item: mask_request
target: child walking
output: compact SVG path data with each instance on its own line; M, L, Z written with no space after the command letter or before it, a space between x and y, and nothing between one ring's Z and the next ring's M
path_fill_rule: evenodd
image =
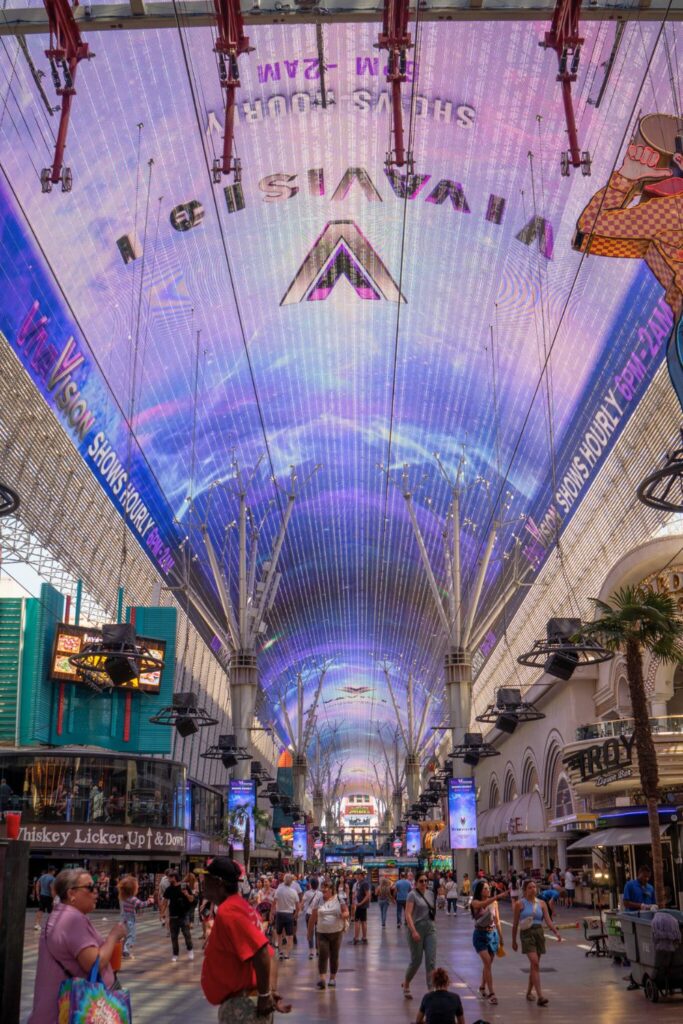
M128 927L127 936L124 941L123 952L123 959L134 959L132 951L136 938L137 913L155 903L152 895L146 902L137 898L138 882L134 875L126 875L119 881L118 886L120 913L120 920Z

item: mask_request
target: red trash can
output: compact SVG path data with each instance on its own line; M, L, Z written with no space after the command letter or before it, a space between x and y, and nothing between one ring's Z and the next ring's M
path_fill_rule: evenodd
M7 839L18 839L19 835L21 818L21 812L11 811L5 811L6 831L6 835Z

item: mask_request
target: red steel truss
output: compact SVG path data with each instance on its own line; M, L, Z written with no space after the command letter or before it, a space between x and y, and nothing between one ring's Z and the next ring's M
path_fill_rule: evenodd
M401 86L407 79L407 51L412 45L411 36L408 31L409 13L409 0L385 0L383 15L383 29L379 36L378 49L387 49L387 82L391 84L394 149L387 154L386 164L389 169L394 166L401 167L412 162L411 153L405 153L403 115L401 104Z
M220 80L222 86L226 91L224 139L222 160L216 157L213 166L213 182L220 183L222 175L234 173L236 182L240 180L240 164L238 159L233 157L234 129L236 90L240 85L239 70L237 58L242 54L250 51L249 40L244 33L244 25L239 0L213 0L218 29L218 36L214 49L218 56Z
M551 27L539 45L554 50L558 58L558 72L557 79L561 84L567 128L569 147L561 156L561 173L568 177L570 165L576 168L580 167L584 175L589 175L591 168L590 154L586 151L580 151L571 88L572 83L577 80L581 49L584 40L579 33L579 23L582 0L557 0Z
M73 96L76 92L74 84L79 61L93 57L88 45L81 37L69 0L43 0L49 21L50 45L45 54L49 61L53 81L58 96L62 98L60 119L52 168L44 168L41 173L42 192L50 192L53 184L61 182L64 193L72 190L72 170L63 164ZM73 7L78 6L78 0L74 0Z

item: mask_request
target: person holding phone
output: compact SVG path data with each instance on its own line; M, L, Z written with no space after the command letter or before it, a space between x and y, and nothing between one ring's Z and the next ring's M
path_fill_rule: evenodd
M498 1000L494 991L492 969L493 961L502 945L502 934L497 901L510 896L507 891L491 893L491 888L487 879L479 879L474 886L470 909L474 922L473 945L482 962L482 975L479 990L480 998L485 999L492 1005L498 1005Z

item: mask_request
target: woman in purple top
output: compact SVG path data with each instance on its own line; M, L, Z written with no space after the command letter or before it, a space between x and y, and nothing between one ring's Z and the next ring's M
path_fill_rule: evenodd
M116 944L128 934L125 926L119 923L114 926L105 940L97 932L86 916L96 908L97 888L89 873L79 869L69 869L58 873L54 883L54 892L59 899L40 936L33 1009L28 1024L58 1024L58 994L61 983L68 977L87 978L96 959L100 958L100 973L105 984L110 987L114 982L114 975L109 965Z

